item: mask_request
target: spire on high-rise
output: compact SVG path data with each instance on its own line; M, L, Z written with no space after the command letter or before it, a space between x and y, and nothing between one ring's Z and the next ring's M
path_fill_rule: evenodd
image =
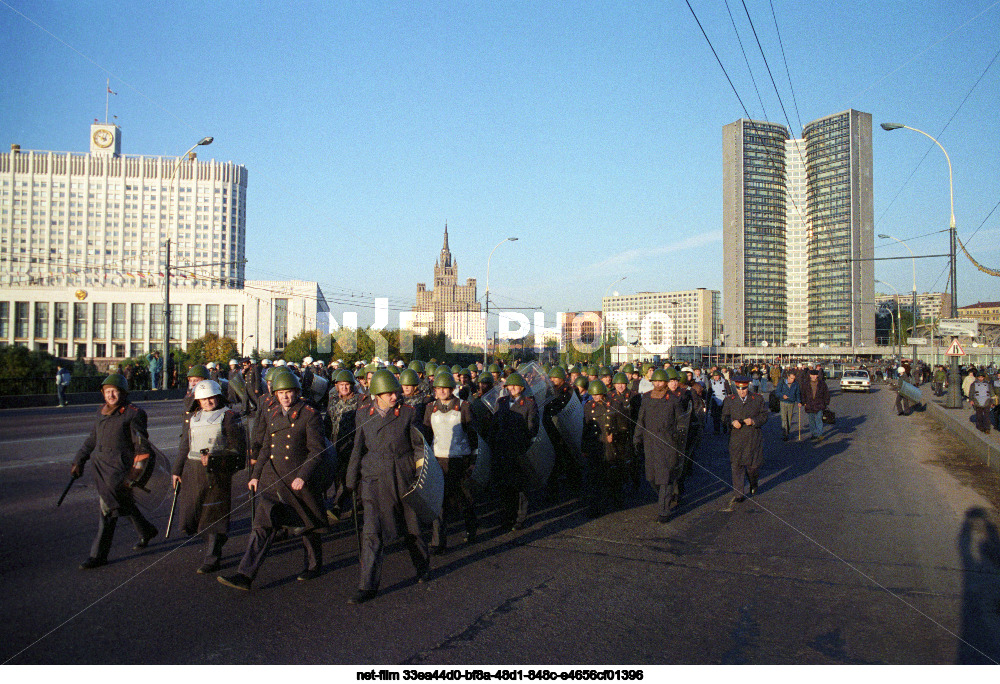
M447 223L446 221L444 233L444 240L439 261L440 267L448 268L452 267L452 260L448 240L448 232Z

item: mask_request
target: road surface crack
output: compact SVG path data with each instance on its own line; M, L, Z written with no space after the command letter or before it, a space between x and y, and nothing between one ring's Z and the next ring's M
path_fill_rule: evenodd
M400 665L421 664L429 660L434 653L451 648L456 644L472 642L481 633L494 625L496 618L514 611L519 602L531 596L536 592L545 588L553 578L549 577L537 585L529 587L519 594L507 599L495 607L482 614L474 620L463 630L447 637L439 643L429 648L419 652L400 662Z

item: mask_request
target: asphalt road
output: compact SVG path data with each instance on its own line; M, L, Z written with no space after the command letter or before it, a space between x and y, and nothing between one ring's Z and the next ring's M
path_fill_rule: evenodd
M76 568L87 556L99 513L89 473L56 509L74 452L89 431L97 406L0 411L0 662L64 664L318 663L323 664L649 664L712 663L890 664L1000 661L1000 544L996 526L1000 487L970 460L963 447L926 414L896 417L891 392L833 397L839 422L825 442L781 442L776 414L764 429L767 459L758 496L724 513L730 495L724 437L706 436L682 507L668 525L654 522L652 491L631 498L627 508L591 521L579 501L568 497L550 505L535 501L527 530L498 536L496 510L482 503L483 539L463 547L458 526L452 528L450 551L434 559L434 579L417 585L407 554L399 543L389 547L380 597L362 606L345 605L357 584L358 567L353 525L343 520L325 539L326 573L307 584L294 580L302 566L300 543L294 539L275 546L250 593L236 592L194 572L201 560L201 542L159 538L144 552L131 551L136 535L127 522L119 525L109 566L86 572ZM147 403L152 441L169 454L176 450L180 402ZM246 545L248 521L245 507L235 513L234 536L226 547L223 573L233 572ZM163 531L169 506L159 496L152 520ZM233 485L243 495L246 476L240 473Z

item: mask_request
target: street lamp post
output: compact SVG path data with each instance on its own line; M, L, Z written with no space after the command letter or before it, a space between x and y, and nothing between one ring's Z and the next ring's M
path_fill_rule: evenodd
M486 278L485 301L484 337L483 346L484 358L483 356L484 370L488 363L487 349L488 347L488 333L489 299L489 283L490 261L493 254L499 246L507 242L513 242L519 239L516 237L508 237L497 244L491 251L488 257L487 264Z
M250 339L255 337L252 333L244 338L241 347L241 356L246 357L246 342Z
M876 282L891 288L896 295L897 313L896 319L894 325L895 334L897 343L897 355L901 358L901 341L900 334L901 322L899 293L893 286L883 281L875 279Z
M164 324L164 358L163 389L167 390L169 379L166 370L170 353L169 347L170 333L170 236L166 241L165 275ZM168 184L167 212L169 217L173 195L173 187L181 163L197 146L210 145L213 141L213 137L207 136L200 140L176 160ZM175 224L179 224L179 208L175 214Z
M956 244L957 238L954 208L953 176L950 158L946 150L936 138L921 130L898 123L882 123L881 127L887 131L903 128L919 133L930 139L941 149L947 160L949 175L950 219L949 233L950 237L950 269L951 303L952 316L957 315L957 283ZM952 356L950 362L948 392L945 407L950 408L962 408L958 357ZM957 336L953 336L953 341L957 340Z
M603 306L603 298L602 300L602 329L604 341L604 365L607 366L608 362L607 344L606 323ZM628 276L623 276L610 284L606 290L604 298L607 298L611 290L616 284L625 280ZM624 341L627 345L627 340Z
M912 279L912 309L913 321L912 334L915 339L916 336L918 315L916 286L915 275L915 256L912 250L907 243L893 236L885 234L881 234L877 237L881 239L891 239L903 245L911 253ZM911 345L912 350L911 352L914 363L916 363L917 357L917 348L915 343Z

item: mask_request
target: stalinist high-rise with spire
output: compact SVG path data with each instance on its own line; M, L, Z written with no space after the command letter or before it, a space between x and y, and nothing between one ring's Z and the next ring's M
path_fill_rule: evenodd
M481 345L485 332L481 306L477 301L476 279L469 277L464 285L458 285L457 260L453 260L448 241L448 228L446 223L443 245L434 267L433 289L427 289L426 283L417 283L416 304L411 311L421 315L414 324L426 328L432 333L444 332L455 344ZM433 314L428 318L427 313Z

